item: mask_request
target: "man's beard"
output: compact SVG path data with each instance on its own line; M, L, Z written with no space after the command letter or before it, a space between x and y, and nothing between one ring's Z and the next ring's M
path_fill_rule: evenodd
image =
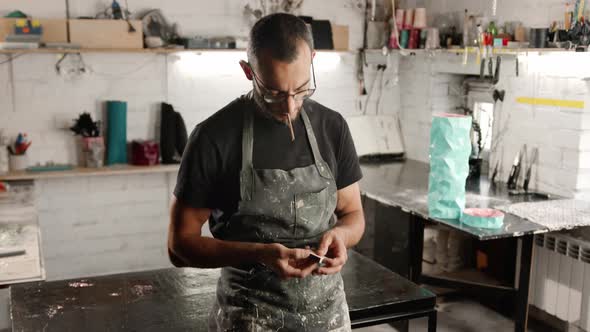
M258 110L263 116L275 121L279 122L285 125L289 128L291 138L291 142L295 140L293 125L291 115L287 113L279 113L271 109L271 107L265 102L263 97L256 91L256 87L252 91L253 99L256 105ZM297 110L296 116L301 112L302 106ZM282 117L280 119L273 115L278 115ZM288 115L287 116L286 120L284 115Z
M287 120L283 116L288 113L281 113L274 111L264 99L264 97L258 92L256 88L253 88L252 93L253 99L257 107L261 114L265 116L285 124L287 124ZM297 110L297 115L300 113L302 106ZM274 116L279 116L284 119L278 119ZM294 118L291 119L294 120Z

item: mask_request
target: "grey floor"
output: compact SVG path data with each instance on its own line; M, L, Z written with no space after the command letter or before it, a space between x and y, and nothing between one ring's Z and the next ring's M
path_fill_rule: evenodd
M438 316L437 323L437 332L496 332L513 331L514 328L513 321L478 303L468 300L459 300L451 302L441 303L437 305ZM427 331L427 321L425 318L410 320L410 332L416 332ZM353 330L359 332L393 332L398 331L388 325L381 325ZM537 330L529 328L528 332L540 332L543 330Z

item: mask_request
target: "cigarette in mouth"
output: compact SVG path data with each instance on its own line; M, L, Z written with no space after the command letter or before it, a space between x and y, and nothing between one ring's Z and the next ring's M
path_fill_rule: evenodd
M290 127L291 138L293 142L295 140L294 133L294 132L291 119L289 114L287 114L289 129Z

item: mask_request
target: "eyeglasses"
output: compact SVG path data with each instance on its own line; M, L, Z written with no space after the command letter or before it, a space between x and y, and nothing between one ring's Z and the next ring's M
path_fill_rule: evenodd
M312 74L313 88L301 90L291 94L287 92L283 91L279 91L267 88L258 77L255 73L251 65L249 64L252 74L256 83L262 92L262 94L264 101L270 104L275 104L285 102L289 97L293 97L295 101L302 101L307 99L311 97L314 93L317 87L316 85L314 65L312 59L311 66L312 70Z

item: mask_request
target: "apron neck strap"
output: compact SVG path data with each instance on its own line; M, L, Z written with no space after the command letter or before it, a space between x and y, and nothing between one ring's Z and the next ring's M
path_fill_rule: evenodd
M243 133L242 140L242 171L253 170L253 143L254 137L253 122L253 110L249 109L244 111ZM301 113L306 133L312 152L314 160L314 163L318 169L321 175L327 178L331 177L330 173L321 156L319 149L318 143L308 116L304 108L302 108Z
M253 112L247 108L243 113L244 118L243 122L242 143L242 166L240 174L240 194L242 200L250 200L252 196L253 180L253 173L254 171L252 162L253 148Z
M253 141L254 137L253 124L253 111L250 109L246 109L244 112L243 130L242 137L242 171L253 167Z
M330 178L331 176L327 167L323 161L320 153L318 144L311 123L307 114L304 108L302 108L301 113L308 139L311 149L313 154L314 162L320 173L323 177Z

